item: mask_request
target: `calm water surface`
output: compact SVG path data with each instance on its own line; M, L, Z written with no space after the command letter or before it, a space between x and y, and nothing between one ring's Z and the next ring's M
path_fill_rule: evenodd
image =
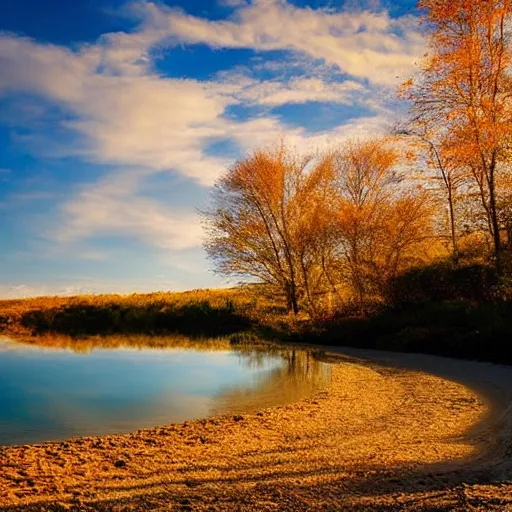
M260 350L225 350L205 351L179 348L165 349L134 348L94 349L87 353L78 353L68 349L54 349L31 346L0 338L0 445L34 443L87 435L101 435L134 431L138 429L201 418L216 414L254 411L264 407L292 402L326 386L331 378L329 366L314 360L307 352L291 350L268 352Z

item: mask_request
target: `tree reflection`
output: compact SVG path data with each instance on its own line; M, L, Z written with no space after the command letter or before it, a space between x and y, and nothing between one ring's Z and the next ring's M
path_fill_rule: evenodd
M284 404L299 400L314 393L326 387L330 381L330 366L315 359L311 352L292 348L288 349L273 347L270 352L281 359L281 364L269 368L269 351L247 348L237 350L245 365L252 370L259 369L254 375L256 382L250 387L242 388L234 386L221 391L215 398L214 414L223 414L239 412L253 412L266 407Z
M277 344L231 343L229 339L194 341L184 338L116 337L74 341L65 337L45 337L23 343L0 338L0 380L0 424L0 443L15 444L68 438L74 436L127 432L139 428L190 420L218 414L254 412L263 408L295 402L326 386L330 378L330 366L316 360L311 352ZM71 348L75 354L62 354Z
M210 338L192 339L181 335L165 336L128 335L94 336L78 339L65 335L53 335L32 336L17 337L11 340L16 344L51 349L71 350L76 353L87 354L96 349L121 349L136 348L141 350L146 349L188 349L202 351L230 350L231 346L228 338Z

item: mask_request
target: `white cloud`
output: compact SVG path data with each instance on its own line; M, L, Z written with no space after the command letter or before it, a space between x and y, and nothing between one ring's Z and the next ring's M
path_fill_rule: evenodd
M160 170L171 169L207 185L211 184L227 163L223 159L207 157L202 150L211 140L223 135L223 115L227 100L221 97L211 97L203 84L190 80L174 80L148 76L136 78L97 78L77 108L82 114L81 119L67 123L69 127L84 134L91 143L87 156L92 159L97 158L105 163L143 166L149 169Z
M144 4L156 27L171 36L176 44L206 44L215 48L245 48L263 51L278 50L292 50L326 62L357 78L364 79L376 84L395 85L409 74L416 59L424 53L425 43L418 27L418 20L412 16L406 16L396 19L390 17L387 12L354 11L334 12L324 9L299 8L280 0L253 0L252 4L240 6L229 20L213 21L189 15L179 10L162 7L152 3Z
M60 127L79 135L79 142L67 148L68 153L95 162L115 166L116 171L99 182L86 186L62 205L60 224L48 235L62 244L71 244L98 234L131 236L164 250L194 247L200 243L201 230L192 206L189 211L177 211L140 194L140 181L153 173L173 171L208 187L230 163L225 157L208 155L207 147L216 140L232 140L244 151L263 145L276 143L281 137L302 150L333 145L355 133L372 133L383 129L387 112L378 99L380 92L397 81L396 76L409 72L414 59L423 52L423 41L411 16L393 20L384 12L340 12L296 7L284 1L270 0L224 0L224 4L234 8L232 17L222 21L210 21L153 3L139 2L132 5L132 11L142 18L136 32L105 34L96 43L71 49L38 42L11 34L0 34L0 95L24 92L39 96L63 108L68 114ZM154 48L200 43L216 48L247 48L264 52L268 50L290 50L292 57L281 62L260 60L254 67L283 75L292 67L295 76L264 81L245 70L229 70L208 81L169 79L154 71ZM224 116L229 105L259 105L269 109L280 105L313 102L368 105L377 115L345 123L328 133L308 134L305 128L289 128L271 114L242 121L233 121ZM349 77L340 80L339 69ZM90 253L93 259L99 254L92 249Z
M224 6L231 7L237 7L248 4L248 0L219 0L219 4Z
M83 94L84 84L83 79L84 75L94 69L94 62L87 53L75 53L65 48L52 45L39 45L28 39L0 33L0 92L28 92L60 101L69 102L77 99Z
M310 134L303 128L285 129L278 120L269 118L255 119L239 125L231 132L231 137L238 142L245 152L249 152L256 147L269 146L278 144L280 140L284 139L287 145L304 153L333 148L350 139L375 136L388 131L391 125L390 117L383 115L372 116L355 118L344 123L331 130Z
M134 67L136 54L129 51L130 59L116 53L113 58L109 48L87 46L77 52L50 45L41 45L26 39L5 35L0 37L0 90L36 93L69 109L76 119L62 124L85 136L82 147L71 150L91 160L112 164L137 165L156 170L173 169L205 184L211 184L226 164L225 160L205 156L201 149L213 138L223 136L222 117L228 98L220 96L212 97L206 85L192 80L164 79L152 74L138 75L126 64L131 58ZM105 62L101 54L110 55L107 61L116 65L120 63L126 74L110 74L100 62ZM121 38L115 37L115 45ZM112 38L103 38L110 42Z
M320 78L304 77L294 77L287 81L277 80L270 80L264 81L250 78L243 74L236 74L230 75L221 75L222 80L219 85L219 94L223 93L234 98L237 102L263 106L273 107L288 104L296 104L314 102L350 104L360 103L366 95L367 89L361 84L351 80L346 80L342 82L326 81Z
M192 210L182 211L163 206L150 199L137 194L140 179L144 176L144 172L131 171L133 172L114 175L92 186L85 187L77 196L63 205L63 222L56 231L48 233L49 237L57 240L62 243L68 243L98 235L107 235L111 237L130 237L159 248L180 250L200 245L202 232L198 222L197 214Z

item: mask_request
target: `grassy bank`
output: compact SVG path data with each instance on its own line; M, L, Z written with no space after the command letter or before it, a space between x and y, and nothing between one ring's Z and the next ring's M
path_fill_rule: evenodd
M480 301L467 299L427 301L403 305L383 306L364 316L347 313L314 321L305 315L297 317L287 314L283 298L266 294L262 288L246 287L225 290L202 290L180 293L135 294L127 296L113 295L65 297L49 297L21 300L0 301L0 333L17 337L37 339L51 345L58 337L60 345L82 345L86 348L91 344L86 341L89 337L119 335L146 346L161 346L161 336L180 336L206 343L213 338L227 337L233 344L252 337L265 340L298 342L423 353L461 358L512 364L512 301Z
M178 334L190 337L216 337L249 330L258 316L262 317L269 315L275 317L280 315L279 307L266 299L241 288L225 290L201 290L179 293L162 293L122 295L108 295L61 297L42 297L30 299L0 301L0 332L15 335L33 335L38 336L50 333L65 334L76 338L99 335L124 334L142 334L155 335Z

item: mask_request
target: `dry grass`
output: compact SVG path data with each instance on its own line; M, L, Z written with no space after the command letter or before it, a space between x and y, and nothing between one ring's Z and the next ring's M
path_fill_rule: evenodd
M201 289L182 292L158 292L143 294L136 293L127 295L113 294L68 296L46 296L30 298L5 300L0 300L0 311L24 311L38 309L46 309L79 304L105 306L119 304L134 306L145 305L149 303L187 304L193 302L208 301L215 305L224 303L226 299L239 301L241 303L247 303L254 297L249 288L234 288L230 289Z
M143 307L154 304L163 304L180 306L207 301L214 306L220 306L225 305L226 301L233 301L239 307L251 304L254 299L254 295L243 289L205 289L203 290L194 290L183 292L159 292L144 294L135 293L127 295L113 294L66 296L44 296L31 298L0 300L0 315L5 318L20 319L25 313L37 310L41 311L57 309L70 306L85 306L108 307L122 306L131 307Z
M223 335L250 329L254 324L268 325L288 321L281 297L267 293L263 288L250 286L230 289L209 289L175 293L169 292L123 295L87 295L68 297L42 297L0 301L0 332L12 335L26 335L50 333L68 334L77 337L100 334L131 333L150 334L179 333L191 336L198 335L203 337ZM203 331L196 332L203 325Z

